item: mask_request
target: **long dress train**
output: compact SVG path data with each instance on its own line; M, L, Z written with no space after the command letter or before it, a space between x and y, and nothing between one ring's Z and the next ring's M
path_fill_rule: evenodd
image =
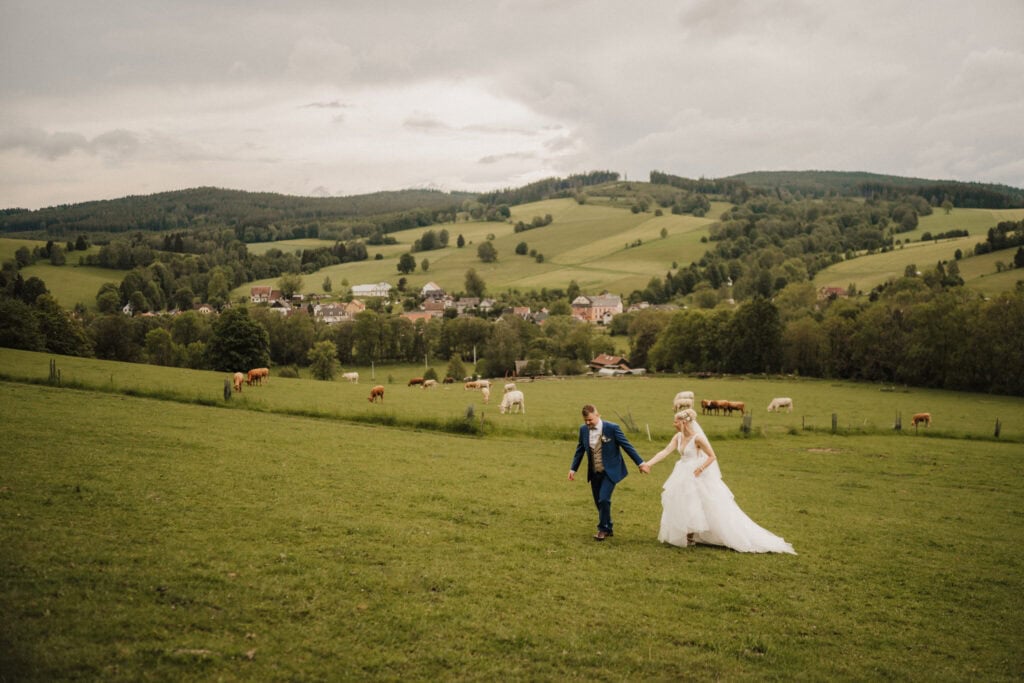
M724 546L740 552L772 552L796 554L791 544L755 523L738 506L731 491L723 481L717 461L713 463L697 478L693 472L707 457L696 448L695 439L691 438L681 450L681 456L663 487L662 499L663 511L658 540L674 545L687 546L687 534L692 534L695 542Z

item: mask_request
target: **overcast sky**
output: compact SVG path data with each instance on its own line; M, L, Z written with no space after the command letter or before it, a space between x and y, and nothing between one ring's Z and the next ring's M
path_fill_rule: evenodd
M203 186L309 195L348 195L407 188L483 191L592 170L614 170L631 179L647 180L652 169L689 177L718 177L754 170L846 170L1024 186L1024 0L640 0L506 0L288 0L0 0L0 207L30 208Z

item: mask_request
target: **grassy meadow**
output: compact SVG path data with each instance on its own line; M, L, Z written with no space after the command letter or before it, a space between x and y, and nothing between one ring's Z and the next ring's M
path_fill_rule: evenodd
M397 259L428 229L449 231L449 248L415 254L418 264L429 259L429 271L418 270L407 276L408 288L416 290L432 280L451 292L463 290L465 271L474 267L492 293L513 289L564 288L573 279L587 292L607 291L624 294L644 287L652 276L662 277L674 263L686 264L699 259L707 248L700 241L713 219L676 215L633 214L626 208L597 204L579 204L571 199L555 199L513 207L510 222L467 222L412 229L391 234L400 244L369 248L370 260L332 266L305 277L304 290L321 294L324 277L329 277L336 289L343 280L351 285L398 280ZM515 234L514 224L548 214L554 217L553 224ZM499 259L489 265L477 258L477 247L491 235ZM515 247L522 241L545 258L541 264L528 255L515 255ZM248 294L250 286L276 284L276 278L246 284L232 292L232 299ZM454 247L459 233L467 240L465 248ZM293 248L290 241L272 245L285 250ZM310 247L309 240L300 240L294 248ZM638 248L626 246L640 240ZM663 240L660 235L663 228L668 234ZM375 261L376 252L384 258Z
M455 388L430 394L397 382L409 368L394 368L384 405L368 406L366 379L358 385L273 377L266 387L248 387L223 410L222 375L58 357L64 387L24 383L48 372L48 355L0 350L0 429L5 445L0 464L0 679L7 680L760 680L1019 680L1024 674L1024 568L1021 563L1024 466L1022 443L960 438L1005 410L1007 426L1021 435L1022 399L774 380L596 379L528 383L526 415L502 416L476 403L488 420L512 426L478 437L350 422L344 417L366 409L404 414L461 411L480 394ZM754 520L795 544L798 556L746 555L715 547L674 548L657 543L661 488L672 462L629 477L615 492L616 537L600 545L590 539L596 519L586 482L566 482L580 403L593 399L609 420L628 411L640 422L669 423L671 397L677 387L754 398L783 389L798 401L793 416L755 414L755 438L733 438L739 418L702 418L737 501ZM853 425L875 411L881 425L895 406L927 403L940 418L927 439L889 431L787 429L825 395ZM637 432L633 441L648 458L669 434L664 429L656 445ZM776 419L782 430L756 431Z
M966 254L970 253L976 244L985 240L989 229L1004 221L1016 221L1024 219L1024 209L993 210L987 209L954 209L949 215L940 210L920 219L916 231L896 235L904 243L892 251L863 256L836 264L817 273L813 283L819 287L847 287L853 282L858 290L866 292L890 279L902 277L907 266L913 264L921 271L933 268L940 261L954 261L957 249ZM996 262L1011 263L1016 250L1005 250L997 252L961 258L957 263L966 287L990 296L1014 288L1018 280L1024 279L1020 271L1009 270L997 274ZM967 230L970 236L921 242L921 236L926 232L940 234L954 229Z
M984 439L993 438L996 418L1001 421L1000 439L1024 442L1024 398L818 379L730 376L704 379L666 374L634 377L586 377L517 381L525 396L526 414L501 415L498 409L504 381L496 379L488 405L478 391L467 391L459 384L427 389L408 386L408 380L423 375L425 366L399 365L343 368L361 373L358 385L337 379L331 382L273 377L266 386L248 387L225 403L222 393L229 374L62 356L0 348L0 379L42 383L48 380L51 359L55 359L63 385L107 392L214 405L235 409L404 425L444 428L448 423L463 419L470 408L483 433L518 436L531 434L558 439L572 439L582 403L593 402L609 420L635 424L641 434L636 438L659 448L672 436L672 402L677 391L693 390L697 399L743 401L752 415L751 429L757 435L776 436L807 430L831 431L833 413L837 416L837 430L849 433L890 434L897 416L901 417L904 431L914 433L909 423L913 413L930 412L933 417L932 427L916 431L921 436ZM737 415L702 417L705 432L718 439L739 437L741 418ZM768 413L766 407L775 396L793 398L793 413ZM372 404L366 399L374 383L385 386L384 402ZM445 364L433 367L443 377Z

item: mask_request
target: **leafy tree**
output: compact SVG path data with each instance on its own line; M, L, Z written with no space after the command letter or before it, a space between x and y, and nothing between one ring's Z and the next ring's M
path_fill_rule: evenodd
M1015 267L1020 268L1024 268L1024 247L1019 247L1014 257L1014 263Z
M516 245L515 250L516 255L524 255L528 253L528 246L526 242L521 242Z
M145 339L146 355L149 363L162 366L171 366L175 365L176 354L171 335L166 329L160 328L156 328L148 332Z
M269 308L261 307L252 311L252 317L268 332L270 359L275 365L306 365L308 351L313 345L316 336L312 318L308 315L297 315L283 316Z
M465 274L465 289L468 296L482 298L486 290L486 286L484 281L472 267Z
M50 352L64 355L88 357L92 355L92 346L84 327L77 319L69 315L49 293L38 297L35 304L34 312L39 324L39 329L45 338L45 349Z
M60 245L56 244L50 249L49 258L50 264L56 266L61 266L66 264L66 254L65 249Z
M279 279L277 285L283 298L290 299L296 294L301 292L304 284L302 275L295 273L285 273ZM210 303L214 303L211 298Z
M337 348L331 340L324 340L316 343L308 353L308 358L312 375L315 379L328 381L334 378L341 367L337 357L338 353Z
M461 248L465 246L466 242L462 234L460 233L457 238L457 248Z
M466 371L463 363L458 354L453 354L450 359L446 371L446 376L451 377L460 382L466 375Z
M426 273L429 269L430 265L429 259L425 258L421 261L420 267L422 272Z
M637 367L648 367L648 353L657 341L659 336L670 320L670 315L656 310L642 310L634 315L628 327L628 334L630 341L629 359L632 366Z
M39 277L32 276L27 279L20 288L20 292L15 293L25 304L33 305L39 296L50 293L45 284Z
M497 260L497 251L494 246L490 241L485 241L479 245L477 250L478 258L485 263L491 263Z
M0 346L4 347L34 351L41 351L45 349L46 338L39 328L38 320L29 305L17 298L0 297Z
M779 369L781 361L781 335L782 329L778 311L772 303L763 297L757 296L751 301L742 305L736 310L730 325L730 343L727 360L730 371L743 373L756 372L767 372Z
M355 315L355 326L353 332L354 357L360 364L368 364L373 361L379 361L382 357L384 331L380 315L372 310L365 310Z
M218 268L211 273L206 290L206 302L218 309L224 307L229 301L231 287L227 275Z
M120 313L111 313L98 316L93 320L88 329L96 357L100 359L130 362L137 362L141 356L141 348L134 340L134 330L131 318Z
M322 283L322 289L327 293L331 292L333 287L331 279L329 276L325 276L325 277Z
M398 272L405 274L409 274L415 271L416 265L415 257L411 253L407 252L402 254L399 259L397 266Z
M222 312L213 325L211 338L207 348L210 365L216 370L233 372L251 368L268 366L270 358L269 349L269 336L265 328L249 316L247 309L243 307L234 307Z

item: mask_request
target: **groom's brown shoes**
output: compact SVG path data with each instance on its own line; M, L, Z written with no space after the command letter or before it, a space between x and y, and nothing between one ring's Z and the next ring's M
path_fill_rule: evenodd
M613 532L600 530L593 537L595 541L602 541L609 537L613 535Z

